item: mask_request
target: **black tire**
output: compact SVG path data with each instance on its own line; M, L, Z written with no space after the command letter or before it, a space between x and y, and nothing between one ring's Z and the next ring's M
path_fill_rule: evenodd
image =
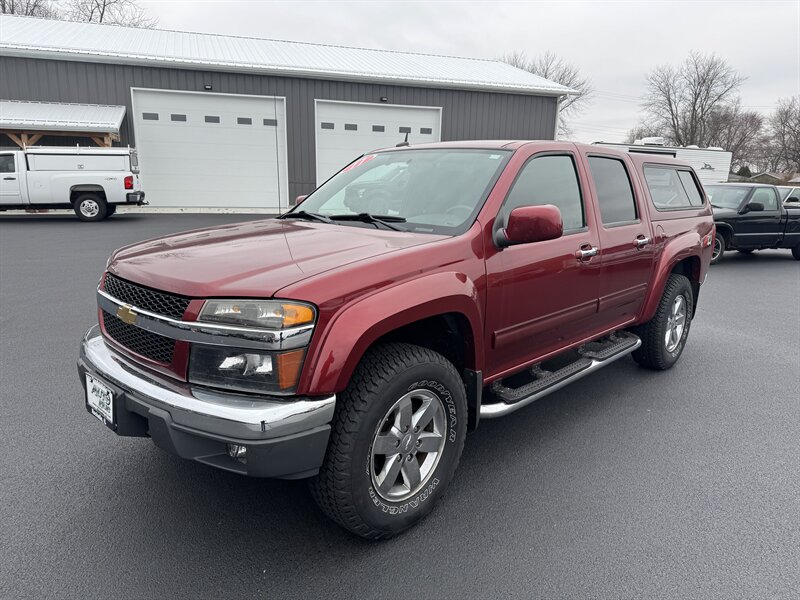
M320 473L310 481L311 492L322 511L335 522L352 533L368 539L385 539L412 527L427 515L441 497L452 478L462 453L467 427L467 408L464 384L454 366L445 358L432 350L409 344L392 343L370 349L357 368L347 388L338 398L329 444ZM374 475L373 440L382 433L381 427L392 408L406 396L419 391L439 398L444 412L438 461L433 464L428 475L417 484L421 486L414 495L397 501L388 500L378 490ZM397 445L413 448L413 444L406 444L405 439ZM385 468L394 457L385 456ZM419 456L424 465L426 454L422 451ZM399 464L403 464L403 454L397 454Z
M117 205L112 204L107 206L107 212L106 217L109 217L115 214L117 209Z
M717 234L714 239L714 245L712 251L712 255L711 264L715 264L720 261L724 253L726 248L725 237L718 233Z
M792 255L793 256L795 260L800 260L800 245L799 245L791 249Z
M654 317L644 325L638 327L633 331L642 339L642 344L632 355L635 361L641 366L656 370L665 370L671 368L678 360L684 348L690 329L694 305L694 299L691 284L685 276L677 274L670 274ZM679 295L683 295L685 306L685 323L676 346L672 349L668 348L666 340L667 329L673 308Z
M754 252L754 249L740 249L736 251L743 254L750 254Z
M73 205L74 211L80 220L88 222L100 221L107 217L108 211L108 206L105 200L97 194L87 193L77 197Z

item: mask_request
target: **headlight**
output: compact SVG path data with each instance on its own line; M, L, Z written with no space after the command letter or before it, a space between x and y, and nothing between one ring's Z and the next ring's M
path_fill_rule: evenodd
M207 300L204 305L197 320L219 322L243 326L261 327L267 329L283 329L301 325L312 324L316 316L314 306L302 303L271 300L266 301L254 300Z
M231 390L250 392L289 394L295 391L305 355L305 348L280 352L262 352L249 349L240 349L199 344L193 344L190 355L188 379L192 383Z

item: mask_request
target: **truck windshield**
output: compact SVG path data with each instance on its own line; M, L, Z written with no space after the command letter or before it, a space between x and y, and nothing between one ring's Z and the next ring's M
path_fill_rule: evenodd
M717 186L712 185L708 186L703 186L710 200L711 206L719 208L724 208L737 209L745 197L750 192L750 187Z
M376 227L375 223L366 218L356 219L357 215L370 215L391 222L392 229L435 234L458 235L469 228L510 156L511 151L474 149L405 149L365 155L347 166L307 197L295 211L299 217L301 212L329 218L340 224L363 227ZM292 212L283 217L292 218Z

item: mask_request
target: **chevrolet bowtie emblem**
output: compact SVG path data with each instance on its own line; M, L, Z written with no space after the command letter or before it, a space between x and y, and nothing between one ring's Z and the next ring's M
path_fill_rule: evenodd
M130 325L134 325L138 314L128 305L123 305L118 307L117 311L116 316L124 322Z

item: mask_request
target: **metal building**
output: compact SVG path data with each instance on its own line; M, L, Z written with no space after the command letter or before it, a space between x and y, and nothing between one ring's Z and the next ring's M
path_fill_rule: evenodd
M307 193L356 156L375 148L392 146L407 139L411 144L462 139L553 139L557 126L559 99L572 90L497 61L160 30L149 30L1 15L0 20L0 99L30 102L39 115L42 102L125 107L125 116L118 130L118 144L137 146L143 184L153 207L220 207L285 210L295 196ZM41 132L39 144L87 143L86 139L56 138Z

